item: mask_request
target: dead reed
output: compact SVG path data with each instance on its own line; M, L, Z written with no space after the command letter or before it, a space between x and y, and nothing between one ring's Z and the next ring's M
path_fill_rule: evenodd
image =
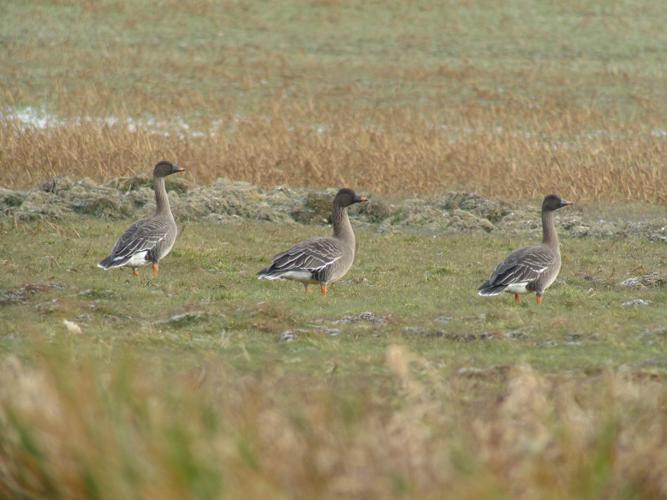
M534 198L551 191L579 200L621 200L665 202L667 194L667 136L646 124L611 121L580 108L526 110L519 107L485 107L471 103L444 117L439 114L403 108L360 109L319 106L309 109L277 102L270 113L225 117L215 122L203 121L196 130L169 128L178 119L166 120L166 129L158 132L147 125L128 125L123 117L115 125L91 121L44 128L26 127L16 120L0 123L0 186L25 188L55 175L104 179L147 172L160 157L175 160L187 167L189 179L206 184L221 176L263 186L286 185L313 187L350 185L376 193L407 196L465 189L500 198Z

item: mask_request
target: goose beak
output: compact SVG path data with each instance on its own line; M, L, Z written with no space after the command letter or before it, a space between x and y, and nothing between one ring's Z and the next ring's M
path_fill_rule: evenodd
M561 200L561 207L570 206L574 204L573 202L564 200Z
M365 196L361 196L357 195L354 199L354 202L359 203L364 203L368 201L368 198Z
M172 173L177 173L184 172L185 170L185 169L177 165L173 165Z

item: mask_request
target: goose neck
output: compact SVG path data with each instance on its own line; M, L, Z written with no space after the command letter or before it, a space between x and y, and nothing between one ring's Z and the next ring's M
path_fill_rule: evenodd
M160 215L171 215L170 205L168 195L166 190L165 179L164 177L154 177L154 185L156 204L156 213Z
M543 242L546 245L557 250L558 250L559 246L559 240L555 226L555 216L554 211L543 211L542 214Z
M355 240L354 233L349 218L346 207L334 206L332 214L333 233L334 237L338 238L351 245L354 246Z

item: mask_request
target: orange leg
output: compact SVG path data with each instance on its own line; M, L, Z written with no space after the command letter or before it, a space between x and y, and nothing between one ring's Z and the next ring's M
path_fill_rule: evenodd
M133 267L132 270L132 276L135 277L139 277L140 275L137 269L138 268Z
M536 295L536 302L538 305L542 304L542 295Z
M156 280L159 274L159 264L157 263L153 263L152 266L152 270L153 278Z
M320 286L320 291L322 295L326 296L328 293L328 286L325 284L321 283Z
M516 304L520 304L521 302L521 296L517 293L515 293L514 296L515 302Z

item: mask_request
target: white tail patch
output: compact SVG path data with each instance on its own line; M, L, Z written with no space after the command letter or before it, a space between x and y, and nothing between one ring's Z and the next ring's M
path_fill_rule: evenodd
M286 271L288 272L273 274L262 274L258 276L258 279L277 280L292 280L304 282L313 282L312 273L308 271Z
M260 274L259 276L258 274L258 279L263 280L274 280L281 279L281 276L279 275Z
M530 292L527 289L528 282L524 282L522 283L515 283L507 286L504 291L510 293L525 294Z
M148 253L147 251L143 251L133 255L126 263L125 265L135 267L147 265L149 261L145 259Z

